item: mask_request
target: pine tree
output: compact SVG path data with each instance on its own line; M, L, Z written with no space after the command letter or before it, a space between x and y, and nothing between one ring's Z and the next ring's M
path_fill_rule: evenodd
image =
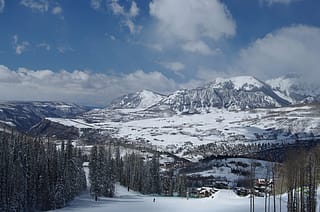
M151 188L151 193L158 194L162 193L161 192L160 181L159 163L159 159L158 155L154 154L152 158L151 165L151 175L152 179Z
M44 143L42 139L35 139L13 132L9 135L5 132L0 132L0 148L4 151L0 151L0 166L1 170L0 177L0 211L32 211L53 209L63 207L67 201L72 199L79 192L70 192L71 191L80 191L80 189L77 176L84 175L81 163L77 163L72 166L66 167L66 160L63 146L60 151L51 142ZM77 159L77 156L70 156L69 164ZM70 174L65 174L66 168ZM65 188L69 185L69 191Z
M187 179L186 174L183 174L179 176L177 186L179 188L177 188L179 195L179 196L184 197L188 196L187 195Z
M90 191L92 195L97 196L99 195L99 182L98 175L99 177L98 170L98 153L97 146L93 146L91 150L89 166L89 178L91 186L91 187Z

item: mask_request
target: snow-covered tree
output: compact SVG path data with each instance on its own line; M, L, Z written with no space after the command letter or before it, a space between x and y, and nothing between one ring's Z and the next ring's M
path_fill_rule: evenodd
M9 135L6 130L0 132L0 199L0 211L29 211L46 210L58 208L65 206L66 202L70 200L75 196L85 187L84 174L82 167L82 159L77 156L74 152L70 142L65 150L64 143L60 149L56 148L56 145L52 143L48 140L36 139L22 135L13 131Z

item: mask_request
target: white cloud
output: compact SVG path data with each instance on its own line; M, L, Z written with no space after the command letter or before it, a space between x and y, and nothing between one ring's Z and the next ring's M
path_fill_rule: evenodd
M217 41L222 38L234 36L236 32L236 25L230 13L224 4L218 0L153 0L149 5L150 11L150 15L156 18L157 21L156 26L156 32L159 40L162 40L170 45L173 43L180 42L186 46L185 50L190 51L190 44L198 44L197 47L201 46L200 54L204 48L210 52L210 48L204 40L208 39L212 41ZM192 51L196 53L200 51Z
M129 30L131 34L136 34L141 32L142 28L142 26L138 25L137 25L130 19L128 19L124 21L123 24L128 27Z
M114 15L117 15L122 17L122 24L128 28L131 34L136 34L141 32L142 26L138 25L137 26L134 22L134 18L139 15L139 9L135 1L132 1L130 9L129 8L127 12L125 9L118 1L119 0L112 0L110 3L110 7Z
M4 0L0 0L0 12L1 14L4 10L5 5L5 1Z
M261 78L270 78L288 74L288 73L292 73L300 75L310 80L319 79L320 77L320 28L302 25L289 26L268 34L264 37L255 41L247 48L242 50L237 61L232 67L233 71L255 75Z
M39 43L37 46L37 47L42 48L48 51L52 50L51 49L51 47L48 43L44 42L41 42L43 43Z
M148 89L164 93L178 89L177 84L173 80L166 77L159 72L149 72L149 73L139 70L129 74L115 75L100 74L77 70L70 72L63 70L59 72L54 72L50 70L31 70L24 68L20 68L17 70L12 70L0 64L0 99L5 100L56 100L80 103L80 104L97 105L105 105L114 98L124 94L133 92L144 89Z
M137 5L135 1L132 1L131 7L129 13L128 13L130 17L137 17L135 16L139 15L139 7L138 9Z
M44 0L21 0L20 3L22 5L28 8L32 9L32 11L37 12L45 13L49 11L52 11L50 12L54 15L60 16L58 17L63 18L62 13L63 12L62 7L58 6L60 5L54 1Z
M13 38L13 46L15 50L15 53L19 55L20 55L26 50L29 45L29 42L25 41L19 42L19 40L18 35L14 35Z
M62 13L62 8L59 6L55 6L52 10L52 14L57 15L61 15Z
M167 69L177 72L182 70L186 67L185 66L183 63L176 61L172 62L164 62L158 63L162 65Z
M110 4L111 9L114 14L117 15L123 15L125 16L126 14L124 10L124 7L119 4L118 0L112 0Z
M270 6L273 4L285 4L287 5L293 2L299 1L301 0L261 0L259 1L265 2Z
M182 49L189 52L198 53L204 55L213 55L217 53L209 47L206 43L200 40L201 41L195 41L187 42L182 45Z
M44 13L42 12L47 12L49 8L49 1L47 0L21 0L20 4L22 4L22 5L31 9L34 11L38 11Z
M96 10L100 9L102 4L102 0L91 0L90 3L91 8Z

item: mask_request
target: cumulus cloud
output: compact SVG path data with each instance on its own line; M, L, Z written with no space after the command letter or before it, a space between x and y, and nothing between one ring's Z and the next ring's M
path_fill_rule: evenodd
M150 15L156 19L156 32L160 39L171 44L177 42L181 42L184 50L189 51L194 47L198 50L192 50L192 52L201 53L205 52L210 54L212 51L204 39L208 39L212 41L217 41L222 38L234 36L236 32L236 25L229 11L225 5L218 0L200 0L196 1L192 0L153 0L149 5L150 11Z
M320 28L302 25L294 25L296 26L285 27L274 32L268 34L264 37L255 41L247 48L241 51L238 59L235 63L232 68L235 72L240 71L240 72L255 75L261 78L270 78L288 74L289 73L297 74L309 79L310 80L319 79L320 75Z
M34 11L43 12L41 13L46 12L47 12L49 8L49 1L47 0L21 0L20 4L33 10Z
M19 40L18 35L14 35L13 38L13 47L15 51L16 54L20 55L26 50L29 45L29 42L25 41L23 41L19 42Z
M273 4L285 4L287 5L293 2L299 1L301 0L259 0L266 3L270 6Z
M0 0L0 12L1 14L4 10L5 5L5 1L4 0Z
M141 33L140 32L143 26L137 25L135 24L133 19L139 15L139 9L135 1L133 1L131 2L131 6L126 12L126 9L117 1L119 0L111 0L110 5L110 7L114 15L116 15L122 17L122 24L128 28L131 34Z
M167 92L177 89L177 84L173 80L166 77L159 72L149 72L149 73L139 70L129 74L115 75L110 75L95 73L91 73L87 71L76 70L72 72L70 72L63 70L59 72L54 72L50 70L31 70L24 68L20 68L17 70L10 70L7 66L0 65L0 98L4 100L53 100L73 102L90 105L105 105L114 98L120 95L133 92L144 89L149 89L160 92Z

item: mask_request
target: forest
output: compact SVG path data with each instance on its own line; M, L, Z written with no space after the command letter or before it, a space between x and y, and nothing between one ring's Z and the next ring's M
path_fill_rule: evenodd
M187 197L192 179L187 176L185 171L188 167L182 168L174 165L169 168L160 167L160 154L156 151L143 154L137 150L128 151L117 145L112 144L92 146L91 150L85 154L78 148L74 147L71 141L62 142L58 145L48 139L33 138L14 131L9 132L0 131L0 211L34 211L39 210L43 211L65 207L67 203L86 189L88 184L92 199L99 201L99 197L113 197L115 193L115 184L119 183L127 189L145 194ZM317 189L320 182L320 146L312 146L312 148L288 148L283 162L272 162L268 174L265 178L264 192L265 204L265 211L276 211L276 205L286 204L288 212L296 212L301 211L316 212L316 205ZM262 189L257 186L255 172L255 163L251 163L251 172L247 176L248 183L247 187L249 197L250 211L254 211L254 200L258 196L257 189ZM89 161L89 181L87 181L83 167L85 161ZM281 199L275 197L280 194L287 194L286 203Z
M71 200L86 188L86 180L84 171L82 167L83 160L81 151L73 147L70 141L66 143L62 142L60 147L48 140L32 138L22 134L11 131L12 133L0 132L0 211L34 211L38 210L42 211L52 209L62 208Z

